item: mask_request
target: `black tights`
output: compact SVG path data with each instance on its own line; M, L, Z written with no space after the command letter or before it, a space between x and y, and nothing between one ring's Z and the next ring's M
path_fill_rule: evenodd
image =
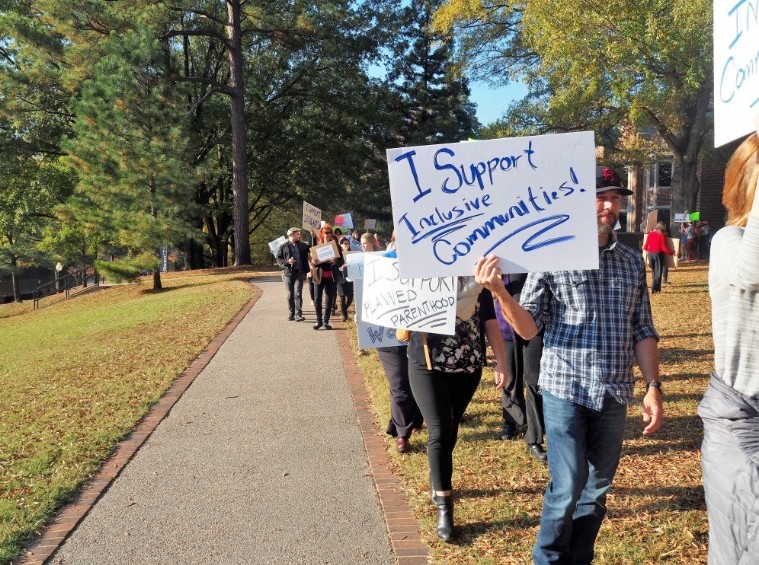
M459 423L480 382L482 369L478 368L475 373L446 373L429 370L409 359L408 372L412 393L428 426L428 456L432 488L437 491L451 490L453 467L453 452L457 439Z
M315 297L314 301L317 319L317 323L329 323L332 312L333 305L336 297L336 284L334 280L323 278L320 283L314 285L314 293ZM326 298L325 304L322 310L322 298L324 294Z

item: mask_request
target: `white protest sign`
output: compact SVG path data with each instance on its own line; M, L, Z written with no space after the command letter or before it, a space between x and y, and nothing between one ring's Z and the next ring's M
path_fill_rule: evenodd
M689 221L687 213L683 213L681 214L675 213L674 216L674 222L677 223L682 223L687 222Z
M438 334L453 335L455 329L457 284L455 277L401 278L398 269L397 259L378 255L364 254L364 267L362 311L364 320L387 327L412 330Z
M364 222L364 229L371 230L377 229L376 228L376 224L377 220L375 219L365 219Z
M714 0L713 5L714 35L714 106L715 148L753 131L752 118L759 114L759 0Z
M355 281L363 278L364 260L364 253L360 252L353 252L346 255L345 259L347 264L347 267L345 272L346 278L350 281ZM356 298L356 304L360 303L360 299ZM382 254L384 252L378 252Z
M282 236L268 243L271 253L276 256L279 249L287 240L286 236Z
M321 226L321 210L305 201L303 203L303 226L312 231L318 231Z
M406 345L406 343L397 340L395 329L377 325L363 320L361 305L363 295L362 280L359 279L354 285L354 292L357 323L358 348L363 349L368 349ZM363 253L362 258L363 264Z
M400 271L403 277L472 275L476 261L482 256L494 254L501 258L500 265L504 272L516 273L549 270L598 269L597 222L595 207L595 153L593 132L573 133L391 149L387 151L392 204Z

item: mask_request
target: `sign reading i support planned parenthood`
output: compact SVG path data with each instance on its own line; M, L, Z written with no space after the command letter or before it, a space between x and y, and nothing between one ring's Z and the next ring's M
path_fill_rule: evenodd
M391 195L400 273L404 278L471 275L477 259L493 253L500 258L502 271L514 273L549 270L598 269L597 224L595 209L595 153L593 132L573 133L391 149L387 151Z
M452 335L455 331L457 279L453 277L401 278L398 269L397 259L371 254L364 254L364 264L361 312L363 320L382 326L439 334Z
M389 347L406 345L407 344L396 339L396 329L377 325L366 321L363 317L362 307L363 301L363 275L356 279L354 286L357 330L358 346L361 349L371 349L383 347ZM354 253L347 256L360 255L362 265L364 253Z
M713 5L714 37L714 102L715 148L754 131L751 118L759 115L759 0L714 0Z

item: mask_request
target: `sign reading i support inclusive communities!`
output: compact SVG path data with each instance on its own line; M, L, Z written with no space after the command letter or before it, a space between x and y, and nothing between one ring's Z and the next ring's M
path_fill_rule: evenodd
M759 0L714 0L713 5L714 37L714 101L715 147L718 147L753 131L755 127L752 123L752 118L759 115Z
M361 308L362 319L381 326L419 331L438 334L452 335L455 331L456 301L457 286L455 277L402 278L399 273L397 259L371 254L364 254L363 282Z
M471 275L477 259L493 253L500 258L502 271L514 273L549 270L598 269L597 222L595 207L595 153L593 132L573 133L391 149L387 151L390 184L400 275L407 278Z

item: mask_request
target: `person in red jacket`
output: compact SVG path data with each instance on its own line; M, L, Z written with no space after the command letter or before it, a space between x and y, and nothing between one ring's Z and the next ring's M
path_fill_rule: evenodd
M661 291L662 275L666 260L665 255L669 255L674 256L674 251L669 248L667 244L666 233L666 225L662 222L658 222L655 229L649 233L643 249L648 253L649 263L653 273L652 293L657 293Z

